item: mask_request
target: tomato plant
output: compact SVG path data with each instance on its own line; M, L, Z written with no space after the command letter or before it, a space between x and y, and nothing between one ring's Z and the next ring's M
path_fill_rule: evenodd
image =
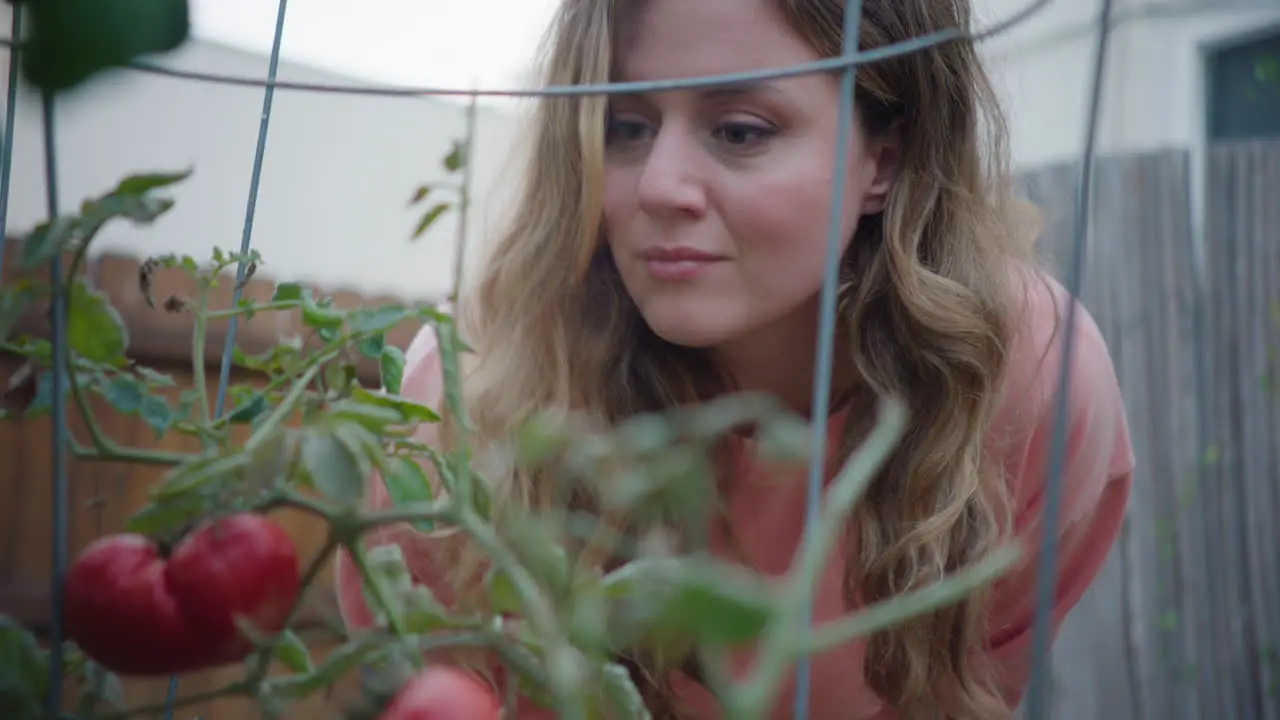
M60 586L66 636L56 648L12 619L0 615L0 718L129 720L225 697L249 698L268 716L281 717L299 700L324 694L353 671L366 674L366 695L385 720L498 717L499 707L521 697L568 720L648 718L640 695L620 656L652 647L700 655L728 720L765 718L793 661L951 602L992 579L1014 560L1000 552L963 573L880 606L811 628L808 618L812 589L850 509L906 424L902 406L886 398L879 423L827 491L820 520L807 535L790 574L769 580L705 553L699 543L716 497L711 451L725 432L754 423L766 450L799 462L806 456L808 427L764 398L743 395L633 418L608 428L581 426L571 419L536 417L516 425L510 447L495 449L497 466L557 467L566 491L598 498L599 513L503 505L499 516L489 480L468 453L459 366L465 344L449 313L431 304L344 308L296 282L279 282L269 300L216 305L213 290L243 267L246 280L263 264L257 252L154 256L141 267L137 291L155 312L187 315L193 324L190 387L131 356L128 333L108 298L79 273L98 231L111 222L152 223L174 205L165 194L191 172L132 174L103 194L31 230L20 240L19 278L0 288L0 351L24 362L5 390L4 413L17 423L49 411L56 372L85 431L66 440L66 450L81 461L151 466L164 472L120 533L109 534L83 549ZM33 35L30 77L47 89L58 89L141 52L171 46L185 37L185 1L156 0L122 23L124 3L96 9L113 21L66 23L72 9L96 4L47 2ZM370 546L369 536L390 525L454 531L482 553L487 570L479 609L451 609L415 582L397 545ZM228 412L214 413L204 374L209 323L285 312L299 319L305 333L253 356L237 348L231 358L243 379L227 387ZM337 643L322 654L304 641L296 623L322 572L339 551L351 558L376 621L371 629L333 627ZM428 406L401 394L405 354L387 341L387 332L405 322L432 326L440 343L445 389L442 407ZM118 675L178 674L239 662L243 667L227 685L155 706L128 704ZM122 445L107 433L90 407L91 396L149 425L158 437L181 436L199 449L180 452ZM452 648L482 651L499 665L502 700L455 670L422 664ZM271 516L286 507L322 522L326 540L310 557L301 557ZM448 453L417 442L416 429L446 416L461 430L461 441ZM129 24L132 41L64 57L50 50ZM755 643L758 659L748 676L730 682L716 650ZM65 311L63 342L56 347L26 320L51 306ZM366 480L376 474L385 484L393 506L371 511L365 503ZM363 359L380 368L379 388L365 387L355 368ZM163 295L163 273L184 275L189 292ZM56 691L59 670L79 689L72 708ZM413 233L418 235L448 207L432 200ZM459 144L442 163L453 174L468 161ZM416 206L440 188L460 190L445 183L422 186L410 201Z
M209 521L179 541L166 558L154 542L139 534L107 535L86 547L69 570L64 586L63 619L67 637L104 668L124 675L154 675L187 672L242 660L254 647L240 623L248 623L250 632L273 634L282 630L298 596L298 558L291 537L275 522L255 514L241 513Z

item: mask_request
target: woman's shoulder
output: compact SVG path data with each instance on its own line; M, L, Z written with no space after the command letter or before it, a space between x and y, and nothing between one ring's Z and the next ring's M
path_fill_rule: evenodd
M1039 494L1049 459L1066 350L1070 350L1065 397L1066 446L1063 477L1069 485L1068 494L1086 506L1108 481L1132 471L1133 457L1124 405L1110 350L1093 314L1054 277L1037 268L1025 267L1019 270L1015 284L1015 320L1007 351L1007 366L993 425L993 443L1004 451L1005 468L1016 496L1024 500Z

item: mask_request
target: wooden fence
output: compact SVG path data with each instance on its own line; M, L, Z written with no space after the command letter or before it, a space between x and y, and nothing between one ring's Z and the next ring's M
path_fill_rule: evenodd
M1095 190L1081 297L1107 338L1126 399L1138 465L1125 533L1095 585L1067 621L1054 650L1054 718L1240 720L1280 717L1280 457L1277 390L1271 383L1280 366L1280 142L1251 142L1210 147L1203 170L1193 173L1188 153L1180 150L1099 158L1095 166ZM1042 255L1061 274L1068 266L1073 240L1078 164L1042 168L1024 175L1029 194L1047 214ZM1202 237L1196 238L1191 208L1193 177L1204 177Z

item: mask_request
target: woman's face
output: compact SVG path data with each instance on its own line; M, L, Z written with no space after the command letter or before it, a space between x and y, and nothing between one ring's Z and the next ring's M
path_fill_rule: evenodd
M714 88L612 97L607 135L604 216L607 240L624 285L650 327L658 336L679 345L726 350L740 344L779 347L814 336L816 297L821 287L836 153L838 82L828 75L807 75L729 89ZM634 19L628 19L619 54L620 81L639 81L718 74L791 65L820 59L810 46L785 24L770 0L640 0ZM840 233L846 244L862 215L881 210L896 154L888 141L871 141L854 125L848 149Z

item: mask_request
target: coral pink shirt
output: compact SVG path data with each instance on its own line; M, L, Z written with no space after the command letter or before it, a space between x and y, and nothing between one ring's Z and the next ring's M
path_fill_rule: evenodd
M1015 337L1000 406L988 437L988 448L1001 459L1015 504L1014 531L1027 540L1023 563L995 584L988 646L1001 688L1011 708L1019 703L1029 678L1030 637L1035 601L1037 527L1043 513L1045 472L1053 425L1053 411L1069 297L1059 284L1030 282L1022 331ZM1134 463L1123 405L1107 347L1091 315L1078 307L1068 407L1068 426L1054 613L1054 632L1091 583L1122 527ZM804 468L786 471L795 477L781 481L776 470L756 465L745 444L734 465L734 483L725 501L737 548L734 557L767 576L785 573L803 534L806 489ZM849 720L893 720L895 714L863 682L864 641L857 641L814 658L811 665L810 717ZM434 406L441 397L440 364L433 333L428 328L419 333L408 350L402 394ZM432 567L430 542L406 529L389 528L370 543L399 542L418 580L433 587L445 602L450 594L439 583L439 570ZM351 626L367 626L371 621L357 575L345 555L340 555L335 573L342 618ZM841 586L843 564L837 559L828 566L816 592L815 622L846 614ZM682 699L703 719L719 718L713 699L701 686L680 675L672 679ZM790 678L780 696L775 718L790 717L794 694ZM377 507L388 502L383 484L374 477L369 486L370 502ZM549 713L531 709L518 713L522 720L554 717ZM749 666L750 653L743 651L732 660L739 671ZM830 480L839 468L828 461L825 475ZM838 431L840 416L832 416L829 432ZM426 426L422 437L429 442L435 429ZM845 545L832 554L839 559L850 549Z

